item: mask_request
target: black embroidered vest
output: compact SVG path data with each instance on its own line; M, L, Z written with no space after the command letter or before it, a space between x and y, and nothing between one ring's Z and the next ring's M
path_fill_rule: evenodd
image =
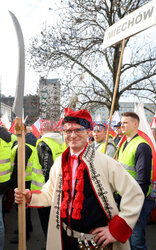
M108 220L106 215L98 201L98 200L92 188L87 171L86 169L84 172L84 194L85 198L83 202L83 208L81 211L81 220L77 220L70 218L63 219L63 220L68 226L70 220L70 225L72 229L81 232L87 233L91 232L89 231L98 227L105 226L108 224Z

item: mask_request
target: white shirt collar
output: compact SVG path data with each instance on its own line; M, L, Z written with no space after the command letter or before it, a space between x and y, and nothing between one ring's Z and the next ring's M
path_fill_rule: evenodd
M80 153L85 149L83 148L82 150L76 153L73 153L70 148L70 152L71 156L74 155L78 157Z

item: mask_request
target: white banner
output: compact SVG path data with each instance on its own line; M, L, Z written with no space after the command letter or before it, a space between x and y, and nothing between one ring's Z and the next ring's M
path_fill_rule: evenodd
M147 121L144 109L144 105L143 103L139 103L134 112L139 116L140 120L139 124L139 128L138 129L146 134L150 139L152 143L155 150L156 150L156 142L152 133L149 123ZM147 140L145 137L143 138ZM150 142L149 144L151 145Z
M122 19L111 26L105 31L104 39L102 47L104 49L110 46L119 42L125 38L131 37L131 36L144 30L156 24L156 0L154 0L146 4L128 15L123 18Z

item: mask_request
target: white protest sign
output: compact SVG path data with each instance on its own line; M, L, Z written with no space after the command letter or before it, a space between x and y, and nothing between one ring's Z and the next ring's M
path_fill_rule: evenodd
M122 19L111 26L105 31L104 39L102 47L104 49L108 47L121 41L122 40L142 31L156 24L156 0L154 0L150 2L141 7L123 18Z

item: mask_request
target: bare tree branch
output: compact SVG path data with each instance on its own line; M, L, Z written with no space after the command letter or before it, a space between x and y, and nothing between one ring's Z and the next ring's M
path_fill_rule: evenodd
M110 109L113 97L114 90L121 49L121 44L117 44L105 50L101 49L105 30L114 23L143 5L150 0L74 0L68 1L62 0L62 5L58 11L60 17L54 26L46 24L41 31L40 35L32 39L28 52L28 64L37 71L45 75L52 71L57 71L60 77L62 102L63 107L67 104L74 90L79 99L79 105L86 107L93 108L98 106L105 105ZM147 98L149 94L152 101L156 102L155 80L156 74L156 48L154 44L147 39L139 39L139 35L131 38L126 41L126 45L124 53L124 59L122 65L115 104L115 110L119 108L119 100L126 95L131 96L137 95L140 98ZM79 84L75 83L77 78L83 73L85 73L85 79ZM52 15L54 10L50 9Z

